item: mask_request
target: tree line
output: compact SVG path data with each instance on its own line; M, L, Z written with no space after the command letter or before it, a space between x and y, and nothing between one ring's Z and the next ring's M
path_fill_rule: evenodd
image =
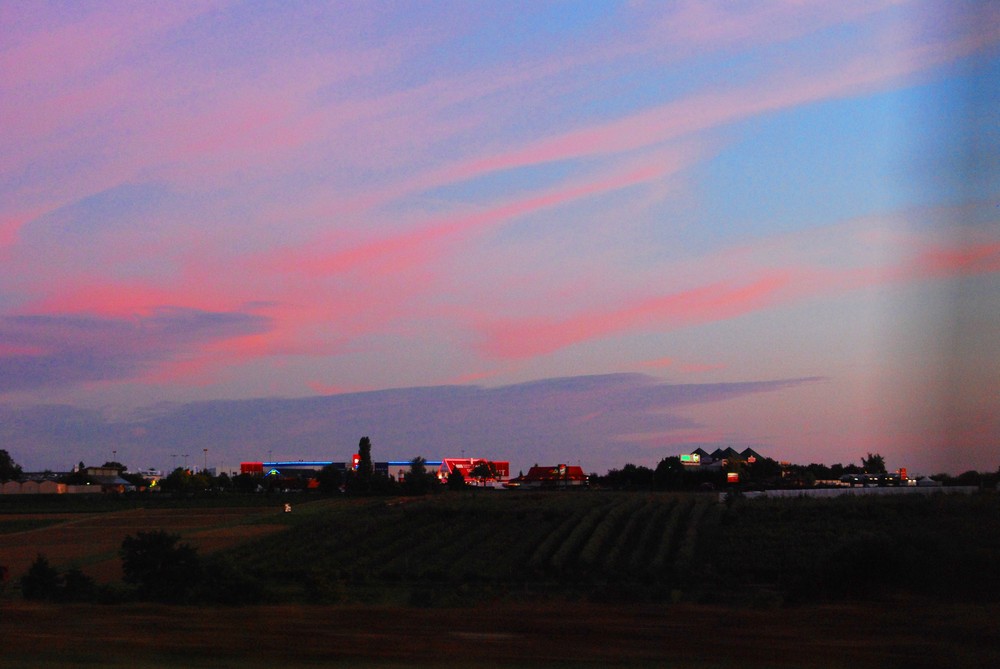
M366 436L359 440L357 467L346 468L333 464L323 468L311 483L308 477L259 476L248 474L229 475L224 472L216 475L179 466L155 484L161 491L177 495L272 492L290 489L303 489L317 484L321 494L376 495L423 495L448 490L464 490L472 481L466 481L461 472L451 472L443 487L435 472L428 471L425 458L418 456L411 460L409 470L399 480L375 469L371 439ZM590 486L620 490L698 490L731 487L727 475L736 474L741 488L766 487L811 487L818 481L837 480L846 475L876 474L886 472L885 458L879 453L867 453L858 464L798 464L780 463L770 458L756 458L753 462L731 457L719 468L685 466L677 455L664 458L653 468L629 463L620 468L612 468L606 474L590 473ZM996 487L1000 480L1000 468L994 472L967 471L955 476L940 472L930 477L944 485ZM23 478L23 468L15 462L7 451L0 449L0 483ZM141 489L155 487L140 474L128 472L126 466L117 461L107 461L101 467L116 469L121 477ZM84 462L80 462L75 471L58 479L60 483L74 484L86 482ZM482 482L496 476L487 464L480 464L470 473L472 478Z
M628 463L619 469L611 469L604 476L592 472L589 477L591 485L619 490L702 490L733 486L727 475L735 474L738 488L781 488L810 487L821 481L836 481L847 475L869 475L886 474L885 458L880 453L867 453L858 463L828 465L817 463L805 465L779 462L770 458L756 458L752 461L729 457L718 469L684 465L678 456L665 457L653 468ZM930 477L944 485L970 485L980 487L996 487L1000 481L1000 468L994 472L979 472L971 469L955 477L941 472Z
M69 603L74 602L120 603L127 601L150 601L168 603L248 604L260 601L263 596L263 586L259 579L249 577L233 562L220 555L214 555L204 558L189 544L180 542L180 537L161 530L154 530L126 536L119 550L122 566L124 585L114 584L99 585L76 566L60 572L41 552L18 582L22 595L26 600Z

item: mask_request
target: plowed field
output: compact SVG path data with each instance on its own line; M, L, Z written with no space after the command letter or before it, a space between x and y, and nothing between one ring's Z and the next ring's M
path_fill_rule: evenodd
M119 580L122 575L118 550L124 538L140 531L163 530L177 535L204 553L218 550L283 529L285 525L260 523L269 516L277 516L278 509L266 508L150 509L136 509L111 513L70 514L0 515L0 521L34 519L57 522L37 529L0 535L0 564L6 565L13 579L24 573L38 554L44 554L52 565L60 569L79 566L89 576L101 583Z

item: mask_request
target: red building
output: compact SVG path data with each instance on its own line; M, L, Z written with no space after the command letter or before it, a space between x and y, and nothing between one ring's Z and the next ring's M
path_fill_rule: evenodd
M438 476L444 481L452 472L460 472L467 483L480 483L484 485L502 484L510 478L509 461L495 461L479 458L444 458Z
M518 487L533 488L557 488L586 486L588 482L588 477L580 466L571 466L563 464L553 466L535 466L530 468L528 473L511 480L509 485Z
M241 474L245 474L263 476L264 472L263 462L242 462L240 468Z

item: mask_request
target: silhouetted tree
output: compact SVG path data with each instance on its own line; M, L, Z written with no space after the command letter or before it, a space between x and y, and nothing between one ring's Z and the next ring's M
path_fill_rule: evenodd
M369 436L365 436L360 439L358 449L359 461L355 474L357 490L361 492L370 492L372 485L372 479L374 472L374 465L371 454L371 442Z
M627 463L621 470L613 469L609 470L606 476L602 478L601 483L610 487L617 489L651 489L654 479L654 471L648 467L642 466L637 466L631 463Z
M418 455L410 463L410 470L404 474L404 490L407 494L414 495L422 495L427 494L433 490L433 486L437 486L437 480L435 475L427 471L426 464L426 460Z
M23 598L30 600L52 600L56 599L60 586L60 578L57 570L51 566L47 558L43 554L38 554L28 571L19 579Z
M0 482L12 480L19 480L23 474L22 468L14 461L6 450L0 449Z
M679 489L683 487L685 474L683 465L678 456L674 456L665 458L659 462L654 472L654 487L658 489L669 489L667 490Z
M340 492L340 488L344 481L344 474L341 468L332 463L323 467L317 475L317 479L320 491L324 494L331 495Z
M256 491L261 484L261 477L252 475L252 474L241 473L232 478L232 485L237 492L244 493L251 493Z
M97 592L97 588L93 579L85 574L78 568L69 568L62 577L62 586L58 596L59 601L72 602L87 602L92 601L96 598Z
M233 482L229 475L225 472L221 472L215 479L215 484L218 489L225 491L229 491L233 489Z
M28 570L19 580L24 599L67 602L82 602L93 601L96 597L97 589L93 579L86 575L78 568L71 568L62 575L52 566L44 555L39 554Z
M457 468L449 474L447 481L447 485L450 490L464 490L466 487L466 483L464 475Z
M168 492L183 492L188 490L191 486L191 473L182 467L178 467L160 481L160 486L163 491Z
M885 473L886 471L885 461L882 455L875 453L867 453L866 457L862 459L862 465L866 473L873 474Z
M137 586L140 597L157 601L177 602L185 600L200 578L201 570L197 550L188 544L178 544L179 537L160 530L146 532L140 531L134 536L129 535L123 540L120 551L124 580Z
M487 480L494 479L497 477L497 473L495 465L491 462L485 461L476 465L470 472L470 477L477 479L483 487L485 485Z
M968 470L953 478L949 483L953 485L964 486L981 486L983 483L983 476L980 472L973 470Z

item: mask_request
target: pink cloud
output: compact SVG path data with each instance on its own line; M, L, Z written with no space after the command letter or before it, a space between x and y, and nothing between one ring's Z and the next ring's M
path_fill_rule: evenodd
M15 19L7 32L7 47L0 52L0 87L45 86L71 78L78 78L99 67L106 65L122 53L141 44L163 32L181 25L221 4L207 1L178 2L141 7L133 3L102 3L81 19L55 26L49 25L27 27L28 20L18 27Z
M271 271L298 273L310 276L324 276L359 270L377 273L385 272L394 273L413 267L430 265L442 250L438 246L446 241L455 241L464 235L488 229L525 215L606 193L659 181L678 171L695 160L698 153L686 148L647 157L621 166L607 174L582 178L542 192L525 196L471 213L456 215L437 221L426 222L416 228L390 236L356 243L340 250L327 253L315 253L316 246L336 245L337 240L331 239L324 242L311 242L308 247L286 249L253 262Z
M971 275L1000 272L1000 242L990 242L956 247L939 247L925 250L915 259L903 267L903 273L912 278L930 278Z
M683 0L666 5L666 10L650 21L647 39L660 44L667 44L676 49L721 49L729 47L753 48L762 45L795 39L837 25L849 24L869 15L901 4L896 0L846 0L836 3L805 3L794 0L732 3L700 0Z
M0 341L0 358L6 357L23 356L39 356L44 355L49 352L45 347L31 344L9 343Z
M0 217L0 252L6 247L12 246L17 240L18 233L23 226L47 211L45 207L32 210L13 213L9 215Z
M431 223L396 236L363 242L329 253L315 253L316 244L240 261L240 274L221 278L212 270L214 254L210 249L185 260L182 273L159 285L87 280L84 276L68 290L63 287L34 306L36 312L87 313L120 316L148 313L163 304L214 311L233 310L245 302L264 301L254 312L266 316L273 325L268 331L229 338L223 343L209 342L187 352L184 359L159 366L159 380L174 380L191 375L202 375L225 364L287 354L327 355L342 350L353 340L387 327L414 309L413 303L437 285L432 269L442 253L465 235L493 227L517 217L598 194L659 180L682 163L656 159L647 164L627 164L617 172L594 180L583 180L484 210Z
M727 249L677 268L676 277L703 276L701 285L664 295L648 295L617 303L588 308L567 307L570 316L533 316L521 318L468 317L481 338L480 350L488 356L503 359L518 359L544 355L576 344L636 331L666 331L697 324L721 321L786 304L886 286L1000 272L1000 244L986 237L962 244L941 241L929 233L893 231L900 221L884 221L883 234L874 234L877 221L859 220L826 228L768 239L750 246ZM710 371L714 366L678 365L678 369L689 372ZM539 304L561 304L549 295L539 299ZM670 357L645 365L673 364ZM882 248L878 253L865 246L876 243ZM518 310L538 309L528 304L519 304Z
M503 358L517 358L541 355L585 341L627 331L670 328L731 318L772 305L792 282L792 276L781 272L770 272L743 283L730 282L709 284L688 290L642 299L622 307L582 312L565 319L531 318L481 322L478 327L484 338L482 349L488 355Z
M345 386L334 384L329 384L318 381L309 381L306 385L311 390L318 395L334 395L359 392L363 392L365 389Z
M929 43L911 39L911 35L895 36L895 51L885 47L884 53L842 54L826 72L805 71L786 65L783 72L750 86L700 93L615 120L540 139L516 149L456 165L439 174L439 178L459 181L498 171L593 156L631 151L758 115L826 100L856 95L879 88L898 86L907 77L986 48L1000 41L1000 24L969 34L947 35Z
M639 366L646 368L661 368L671 366L675 364L675 359L671 357L658 358L658 359L642 361Z

